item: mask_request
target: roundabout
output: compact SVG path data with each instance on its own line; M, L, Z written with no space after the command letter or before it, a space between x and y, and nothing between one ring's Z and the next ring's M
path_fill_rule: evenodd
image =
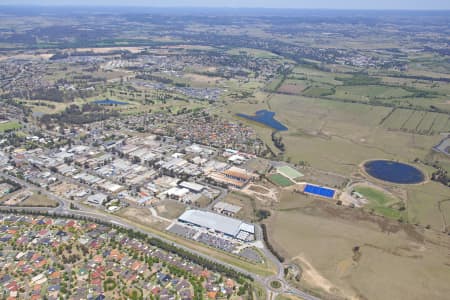
M275 290L280 290L282 287L282 283L278 280L274 280L270 282L270 287Z

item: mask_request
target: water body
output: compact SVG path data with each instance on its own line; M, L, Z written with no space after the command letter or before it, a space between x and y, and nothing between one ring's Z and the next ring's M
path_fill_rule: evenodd
M265 110L260 110L255 113L255 115L237 114L236 115L243 118L257 122L272 128L278 131L286 131L289 129L288 128L274 118L275 114L276 113L271 111Z
M368 162L364 164L365 171L370 175L375 178L385 181L393 183L402 184L416 184L421 182L425 180L424 173L415 167L411 165L403 163L393 161L383 160L374 160Z
M99 100L93 101L94 104L103 105L128 105L128 103L127 102L123 102L115 100L106 99L104 100Z

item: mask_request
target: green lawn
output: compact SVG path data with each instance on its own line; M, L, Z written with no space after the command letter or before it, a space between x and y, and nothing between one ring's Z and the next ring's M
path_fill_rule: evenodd
M403 215L404 214L400 211L389 207L382 207L378 206L380 207L375 207L373 208L376 214L384 216L391 219L398 219L402 217Z
M6 131L20 129L22 127L21 124L16 121L8 121L10 122L0 123L0 132L4 132Z
M400 87L395 87L380 85L364 85L362 86L345 86L337 87L336 97L341 98L362 98L366 97L371 98L382 98L386 99L393 98L399 98L413 95L411 93Z
M282 166L277 169L277 171L283 175L284 175L289 178L294 179L301 177L305 176L304 175L296 170L288 166Z
M393 208L390 206L400 201L390 196L379 190L373 188L367 187L355 187L354 190L364 196L370 203L365 208L373 209L375 213L392 219L398 219L403 216L403 212Z
M309 97L322 97L326 96L333 95L335 92L333 88L323 87L310 87L305 90L304 91L304 95L308 96Z
M294 184L291 180L284 176L280 174L273 174L269 176L269 180L275 184L280 186L282 187L286 187L290 186Z
M392 198L387 195L381 191L368 187L356 187L354 190L362 195L373 204L376 205L385 205L390 202L394 201L396 200Z

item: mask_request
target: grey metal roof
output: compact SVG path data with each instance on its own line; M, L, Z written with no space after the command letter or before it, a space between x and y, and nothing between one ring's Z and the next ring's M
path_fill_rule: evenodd
M183 222L191 223L205 228L212 229L219 232L235 237L243 227L246 228L253 227L253 225L247 224L240 220L218 214L205 211L195 210L188 210L181 215L178 219ZM241 225L246 224L243 226Z

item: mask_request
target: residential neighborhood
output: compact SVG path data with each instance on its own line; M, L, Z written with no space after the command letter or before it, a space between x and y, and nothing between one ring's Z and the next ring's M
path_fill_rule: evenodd
M7 299L184 299L182 300L205 298L211 299L226 298L240 299L246 292L246 287L238 283L235 279L207 269L189 260L151 245L120 230L86 221L53 217L19 215L0 213L0 288Z

